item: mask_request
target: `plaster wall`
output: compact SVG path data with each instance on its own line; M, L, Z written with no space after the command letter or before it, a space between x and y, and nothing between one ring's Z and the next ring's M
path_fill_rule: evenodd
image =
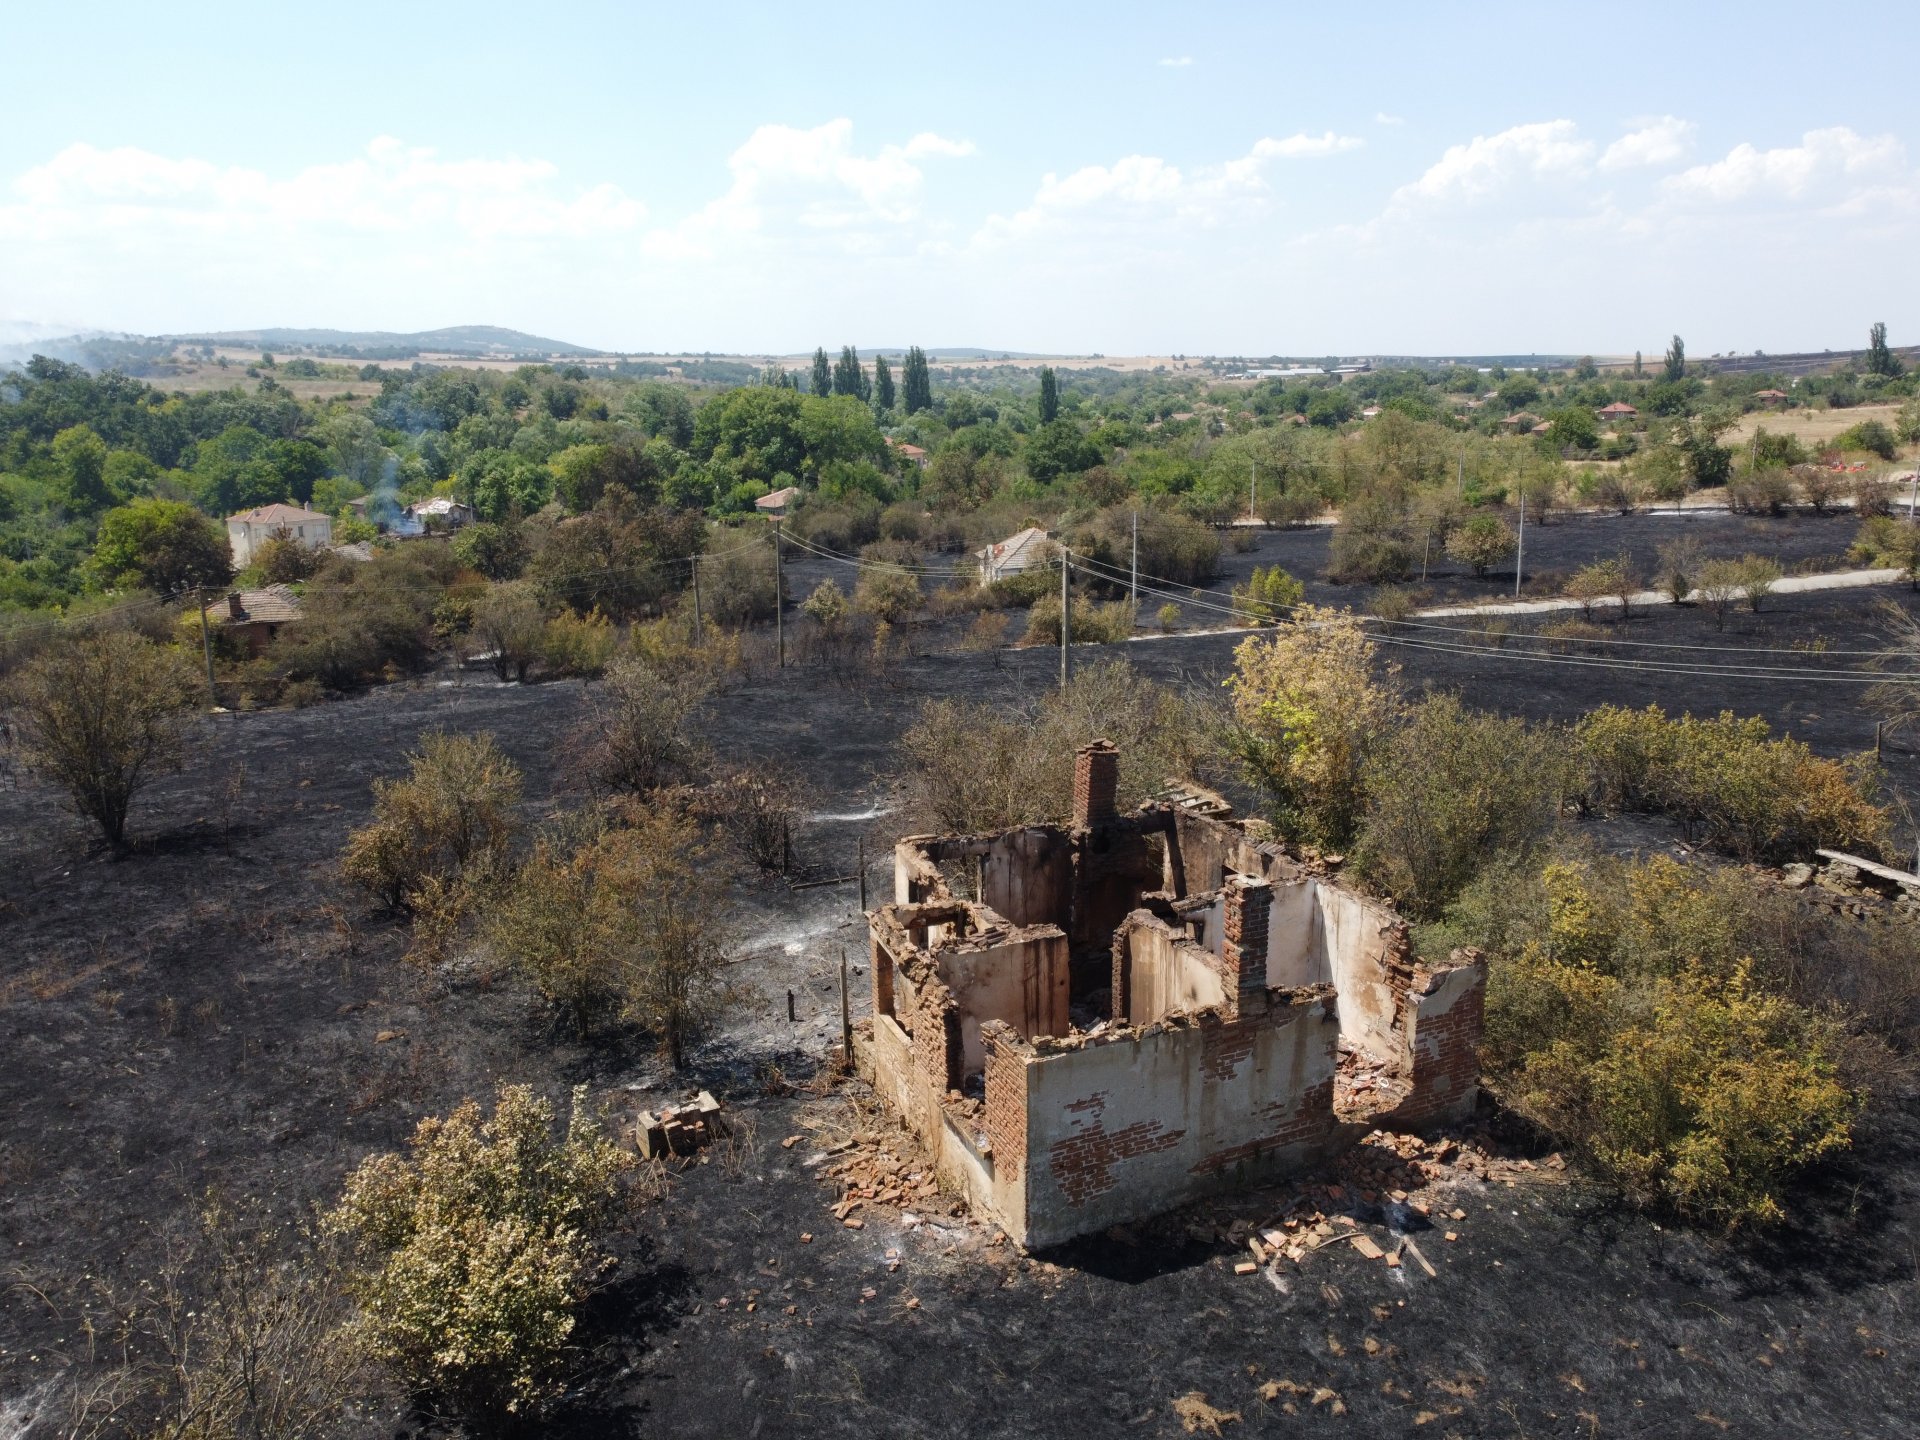
M1123 931L1121 962L1127 966L1125 989L1127 1008L1124 1023L1141 1027L1177 1011L1191 1011L1209 1007L1225 1007L1226 992L1218 960L1173 928L1144 911L1136 911Z
M983 1021L1002 1020L1024 1038L1065 1034L1070 1029L1068 952L1065 936L1057 927L1045 926L991 946L946 949L934 952L934 961L959 1006L965 1072L972 1075L984 1067L980 1028Z

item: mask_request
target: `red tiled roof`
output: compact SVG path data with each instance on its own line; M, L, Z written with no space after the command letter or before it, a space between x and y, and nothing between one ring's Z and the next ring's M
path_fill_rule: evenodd
M289 586L277 584L259 590L238 592L243 615L237 618L232 615L229 599L223 598L205 607L207 618L213 624L238 623L255 623L276 624L300 620L302 613L299 598Z
M325 514L299 506L277 502L228 517L230 521L279 525L324 521L330 519Z

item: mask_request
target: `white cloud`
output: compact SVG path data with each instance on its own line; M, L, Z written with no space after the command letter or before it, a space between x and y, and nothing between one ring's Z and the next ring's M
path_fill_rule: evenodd
M1739 144L1720 161L1698 165L1665 180L1666 192L1676 199L1727 203L1751 199L1768 200L1846 202L1850 191L1856 193L1864 187L1889 185L1911 191L1915 178L1907 167L1905 146L1891 134L1864 138L1846 126L1807 131L1798 146L1761 150L1748 143Z
M395 138L379 137L351 160L308 167L280 180L254 169L219 166L203 159L169 157L130 147L103 149L78 142L20 176L13 186L16 202L0 206L0 235L52 238L65 234L97 238L110 233L268 236L299 231L416 232L442 226L467 241L591 236L635 228L644 217L644 206L610 183L565 193L558 184L558 168L545 160L445 160L431 148L408 147Z
M1597 163L1601 171L1615 171L1670 164L1683 158L1691 148L1696 128L1692 123L1672 116L1664 116L1648 122L1610 144Z
M1376 124L1389 127L1396 127L1405 124L1404 117L1382 111L1376 113L1374 119Z
M1141 226L1167 221L1184 226L1212 226L1271 201L1266 172L1272 162L1330 156L1359 148L1365 141L1329 131L1319 135L1299 134L1258 139L1244 156L1187 172L1158 156L1128 155L1110 165L1086 166L1063 177L1048 172L1028 206L1010 216L990 216L975 237L976 243L990 246L1043 231L1129 229L1139 234Z
M1389 203L1389 213L1485 199L1524 181L1560 181L1582 178L1589 172L1595 146L1578 136L1575 122L1565 119L1521 125L1451 147L1417 180L1398 188Z
M1196 60L1191 56L1164 57L1157 62L1159 66L1167 68L1185 68L1194 65Z
M924 173L917 162L928 158L961 158L975 154L973 143L923 131L902 145L888 144L869 154L855 149L852 120L840 118L810 129L774 124L760 126L728 159L733 181L726 192L676 225L652 231L645 239L649 252L659 256L709 256L724 243L836 232L859 243L871 243L878 233L907 226L920 219Z

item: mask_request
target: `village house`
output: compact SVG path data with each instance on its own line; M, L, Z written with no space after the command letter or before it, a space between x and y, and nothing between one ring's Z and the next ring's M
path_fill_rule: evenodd
M1103 739L1076 753L1073 819L980 835L906 838L895 847L894 900L869 912L873 1017L855 1032L855 1065L929 1152L939 1178L1018 1243L1034 1249L1151 1216L1213 1191L1268 1180L1343 1148L1375 1128L1414 1130L1455 1122L1476 1106L1486 967L1476 952L1461 950L1438 964L1415 955L1406 924L1389 908L1295 858L1210 792L1181 783L1127 815L1116 810L1119 752Z
M924 447L890 438L887 443L900 458L924 470L929 462L929 453Z
M1049 565L1053 548L1046 529L1030 527L1005 540L973 552L980 565L981 584L985 585Z
M770 518L783 518L788 515L794 502L798 499L800 492L797 487L787 486L755 500L755 508L761 514Z
M1636 419L1638 413L1636 407L1621 401L1615 401L1599 409L1596 414L1601 421L1616 425L1631 423Z
M227 517L226 526L234 564L238 569L250 565L261 547L273 538L285 538L315 549L327 547L332 540L332 519L327 515L296 505L274 503Z
M202 607L207 627L231 638L250 658L256 658L265 651L283 625L300 621L302 613L299 598L289 586L277 584L258 590L232 591L224 599Z
M1766 389L1754 393L1753 398L1769 407L1778 407L1784 405L1789 398L1786 392L1775 389Z
M426 531L455 531L477 521L477 513L472 506L448 497L433 497L428 499L413 502L404 507L402 513Z

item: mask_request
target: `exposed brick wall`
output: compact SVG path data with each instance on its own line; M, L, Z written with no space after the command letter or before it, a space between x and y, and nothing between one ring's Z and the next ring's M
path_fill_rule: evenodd
M873 1014L894 1015L894 964L891 954L870 933L870 952L869 959Z
M982 1041L985 1054L985 1097L984 1127L992 1148L995 1179L1016 1183L1024 1174L1028 1143L1028 1095L1026 1062L1009 1029L1000 1022L990 1021L982 1025Z
M1470 1103L1479 1083L1479 1048L1483 1039L1485 999L1485 962L1476 962L1464 973L1458 969L1449 973L1455 984L1466 983L1445 1011L1436 1011L1431 1000L1415 992L1413 1061L1410 1092L1391 1117L1397 1123L1416 1124L1456 1113Z
M1096 1124L1052 1145L1048 1152L1050 1173L1063 1196L1076 1207L1115 1188L1114 1166L1124 1160L1173 1147L1185 1136L1185 1130L1167 1130L1157 1121L1136 1122L1112 1133ZM1082 1104L1096 1109L1101 1096L1096 1094Z
M1266 880L1237 875L1229 878L1223 893L1224 913L1221 955L1225 966L1229 1004L1240 1010L1251 997L1263 996L1266 989L1272 886Z
M1334 1127L1333 1104L1333 1081L1329 1079L1321 1084L1267 1106L1267 1116L1276 1122L1273 1129L1257 1138L1211 1152L1189 1167L1194 1174L1210 1174L1230 1169L1242 1162L1272 1151L1295 1145L1314 1143L1326 1139Z
M936 1102L960 1085L963 1053L958 1011L951 992L938 980L930 979L919 987L918 1001L911 1025L913 1060L916 1071Z
M1109 740L1097 739L1078 751L1075 758L1074 821L1076 828L1086 829L1106 824L1115 818L1119 759L1117 748Z

